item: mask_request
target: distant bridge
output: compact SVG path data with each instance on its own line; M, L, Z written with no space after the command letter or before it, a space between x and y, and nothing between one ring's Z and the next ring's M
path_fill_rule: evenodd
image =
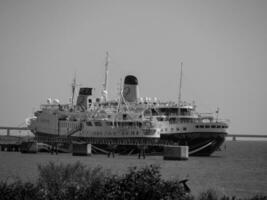
M235 142L236 138L267 138L267 135L263 135L262 133L262 135L258 134L228 134L227 137L231 137Z
M30 130L26 127L14 127L2 126L4 127L0 127L0 130L6 130L7 134L8 137L10 134L10 130Z

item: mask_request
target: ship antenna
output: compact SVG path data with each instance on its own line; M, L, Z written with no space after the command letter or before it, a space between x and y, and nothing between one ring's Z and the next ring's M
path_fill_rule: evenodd
M122 101L122 78L120 78L119 88L118 95L119 99L118 100L119 102L118 103L117 112L121 111L120 110L121 105Z
M216 114L216 122L218 122L219 114L219 107L217 107Z
M110 53L106 52L106 56L105 67L105 79L104 81L102 94L104 99L104 101L105 103L108 99L108 90L107 92L108 86L108 72L109 58L109 54Z
M179 90L178 103L178 107L180 107L181 101L181 96L182 82L182 72L183 62L181 62L181 66L180 77Z
M72 91L71 104L73 107L74 103L74 98L76 86L77 85L76 82L76 71L74 77L71 87L72 87Z

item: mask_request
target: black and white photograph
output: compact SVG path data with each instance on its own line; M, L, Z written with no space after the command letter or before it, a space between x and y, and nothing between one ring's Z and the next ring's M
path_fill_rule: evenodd
M267 1L263 0L75 0L0 0L0 200L145 200L267 200L267 22Z

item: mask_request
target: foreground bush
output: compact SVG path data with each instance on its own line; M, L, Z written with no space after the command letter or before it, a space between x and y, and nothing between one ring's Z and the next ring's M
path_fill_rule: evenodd
M87 168L79 162L73 164L69 164L65 165L61 164L56 165L56 164L51 162L44 166L38 166L39 174L38 182L38 186L41 190L42 195L44 200L45 199L99 199L102 195L103 188L107 177L109 177L108 173L103 170L99 166L93 169Z
M74 164L69 164L65 165L61 164L56 164L51 162L43 166L38 166L39 174L37 182L33 184L28 182L24 183L18 180L12 183L8 183L4 181L0 181L0 200L14 199L19 200L68 200L72 199L87 200L95 199L100 200L102 199L107 200L130 200L137 199L143 200L147 199L160 200L169 200L173 199L186 200L191 200L195 199L186 192L184 187L180 184L178 180L168 181L162 179L160 173L159 167L153 165L138 169L135 167L129 169L128 172L120 176L113 175L100 167L98 167L91 169L78 162ZM201 194L198 199L201 200L237 200L237 198L231 197L232 198L226 197L219 198L215 191L210 190ZM255 196L249 200L267 200L267 196Z
M104 192L106 195L103 199L116 199L120 200L127 199L136 199L140 200L155 199L155 200L160 199L179 199L181 200L186 199L190 199L190 197L185 191L178 181L166 181L162 180L160 174L159 167L151 165L151 166L140 169L138 169L135 167L129 169L128 173L120 177L116 176L107 179L106 184L105 182Z
M37 200L41 200L39 189L36 185L33 184L28 182L26 183L22 183L22 182L18 180L13 183L9 184L7 182L3 181L0 182L0 199L3 200L33 200L33 199Z
M118 200L123 199L138 199L142 200L149 199L186 199L189 197L180 185L178 181L165 181L161 179L159 167L155 166L148 166L140 169L134 168L130 168L126 174L119 176L112 175L99 167L93 169L87 168L79 162L78 163L65 165L61 164L57 165L54 163L50 163L47 165L38 167L39 171L38 188L39 186L43 199L114 199Z

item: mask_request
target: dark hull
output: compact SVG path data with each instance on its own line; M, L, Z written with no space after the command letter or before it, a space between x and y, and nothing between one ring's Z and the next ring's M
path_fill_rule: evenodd
M210 156L214 151L218 150L225 140L226 133L211 132L207 133L202 133L195 132L193 133L187 133L167 134L161 135L161 138L98 138L89 138L73 137L69 138L62 136L48 134L42 133L35 133L37 141L47 143L51 143L55 142L60 143L64 143L74 141L82 141L93 144L95 146L105 151L114 151L118 153L127 154L133 154L139 151L140 147L146 146L147 153L159 153L163 151L163 144L171 144L184 145L189 146L189 156Z
M217 132L193 132L191 133L168 134L161 135L161 139L169 141L172 141L180 145L184 145L189 146L189 152L190 156L210 156L214 151L218 150L225 140L226 134L227 133Z

